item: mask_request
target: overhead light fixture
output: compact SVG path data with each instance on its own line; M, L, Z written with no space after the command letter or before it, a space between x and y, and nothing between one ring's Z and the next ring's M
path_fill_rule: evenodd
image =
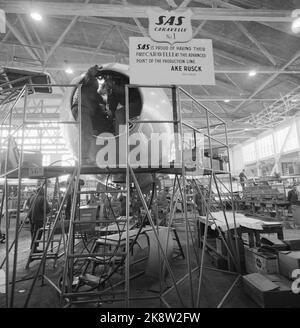
M73 74L73 69L70 67L69 67L65 69L65 72L68 74Z
M225 103L229 103L230 101L230 99L225 99L224 101Z
M295 33L299 33L300 31L300 9L297 9L293 11L291 16L296 19L293 20L293 22L291 28L292 32Z
M295 19L292 24L291 28L293 33L299 33L300 31L300 17L296 19Z
M255 76L257 73L255 70L250 70L252 71L249 71L248 75L251 77Z
M42 16L37 12L31 12L31 14L30 15L33 20L40 21L42 20Z

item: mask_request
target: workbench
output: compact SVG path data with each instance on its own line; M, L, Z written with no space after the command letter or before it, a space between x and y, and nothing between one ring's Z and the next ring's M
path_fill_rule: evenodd
M211 231L216 232L215 236L218 235L217 231L217 227L218 227L226 239L228 232L232 233L236 225L238 235L240 238L244 234L248 234L248 241L249 247L261 246L260 237L261 234L269 234L273 233L277 234L278 239L283 240L283 226L282 222L270 222L264 221L260 219L248 217L243 214L239 213L235 213L235 225L234 222L233 212L226 211L225 213L227 220L227 224L223 212L219 211L220 212L213 212L210 214L215 218L209 217L208 221L208 225ZM197 216L197 236L198 242L203 241L204 230L206 222L206 216ZM215 248L211 250L216 251Z
M241 209L241 205L248 208L249 209L251 214L255 215L256 214L260 214L268 213L271 219L273 213L275 213L275 217L278 218L284 216L284 210L287 210L290 204L288 201L282 200L262 200L252 199L254 200L246 199L242 199L238 200L235 200L236 207L237 209Z

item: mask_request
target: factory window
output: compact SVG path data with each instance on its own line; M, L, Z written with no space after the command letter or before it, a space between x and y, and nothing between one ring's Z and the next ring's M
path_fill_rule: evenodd
M248 144L244 146L243 146L242 150L243 158L244 162L247 163L252 162L256 160L255 143L253 142Z
M293 123L290 128L291 129L288 134L288 136L283 149L283 152L286 152L294 150L298 148L299 146L298 138L297 134L296 125L297 124Z
M274 155L274 148L272 135L268 135L257 140L258 157L259 159Z
M291 125L284 128L276 131L275 134L276 141L277 145L277 151L280 152L288 152L296 149L299 148L299 144L296 125L297 124L293 123Z
M48 166L50 163L50 159L51 159L50 155L43 154L43 157L42 162L43 160L42 165L44 166Z
M280 152L285 140L289 130L289 126L286 127L276 131L275 134L275 138L277 146L277 152Z
M283 175L290 175L295 173L294 170L294 163L292 162L284 162L286 163L282 163L282 169Z

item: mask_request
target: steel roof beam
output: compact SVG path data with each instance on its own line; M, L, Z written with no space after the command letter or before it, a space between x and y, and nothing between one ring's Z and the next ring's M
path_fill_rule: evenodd
M35 1L34 4L35 9L40 11L43 15L89 16L108 17L133 18L148 18L147 11L150 8L162 9L160 7L148 6L142 6L132 5L124 6L109 4L87 4L72 2L48 2ZM228 9L226 8L200 8L190 7L192 14L192 20L235 21L246 21L269 22L292 22L293 18L291 17L292 11L290 10L277 10L255 9L243 9L232 7ZM29 14L32 7L32 1L0 1L0 8L4 10L7 13Z

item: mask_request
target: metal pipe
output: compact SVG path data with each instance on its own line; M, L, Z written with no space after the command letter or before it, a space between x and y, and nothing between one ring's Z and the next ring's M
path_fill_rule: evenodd
M189 97L197 104L205 109L206 113L208 112L208 113L212 114L212 115L223 123L227 123L224 120L214 113L209 110L206 106L202 104L196 99L185 90L181 87L178 87L180 91L181 91ZM196 110L200 112L200 111L196 106Z
M49 89L51 87L79 87L82 85L80 84L45 84L47 85L43 84L25 84L29 87L30 87L48 88Z
M180 283L181 285L182 281L183 283L185 279L189 277L189 273L188 273L185 275L177 281L177 287ZM162 297L164 297L171 291L176 287L175 285L173 285L162 294ZM199 267L197 267L193 269L192 272L193 273L197 271L198 269L199 271Z
M5 189L6 213L6 253L7 257L6 264L6 275L5 280L6 292L5 296L6 302L6 307L8 308L10 307L9 300L9 254L9 230L10 222L8 212L8 188L7 175L5 175L5 184L4 191ZM10 143L11 139L10 138L8 139L7 150L5 160L5 172L7 172L9 155ZM8 111L9 123L8 135L9 137L11 132L12 112L13 108L16 103L15 101L12 107L11 107L9 113ZM16 100L18 100L20 97L24 89L24 87L23 87L21 92L18 96Z
M203 135L208 138L209 138L222 145L225 147L226 147L226 143L223 142L213 137L209 134L203 133L205 132L200 131L197 129L188 124L189 123L182 122L182 124L186 126L187 127L188 127L196 132L197 132Z
M26 85L24 85L17 97L14 101L10 109L3 119L0 125L0 126L4 125L4 123L9 116L10 116L9 121L9 125L11 128L11 119L12 111L15 106L20 99L22 97L26 87Z
M238 241L238 237L236 220L235 213L235 205L233 199L233 190L232 179L230 161L230 155L228 143L227 128L227 124L225 124L225 134L227 147L228 165L229 178L231 195L232 203L232 209L234 225L235 240L236 246L236 250L238 265L238 269L240 273L242 273L241 272L240 253Z
M35 201L35 200L39 194L39 191L35 196L32 202L29 210L26 217L22 223L19 229L19 234L22 229L28 217L28 214L31 210ZM7 258L9 254L15 243L15 239L10 246L8 252L5 257L1 263L0 268L1 269L6 261Z
M228 222L226 213L223 202L222 201L218 186L215 176L214 172L213 174L214 180L216 187L217 192L221 206L222 210L225 220L226 226L227 226L229 242L232 250L235 256L236 256L237 253L235 251L233 247L233 243L232 238L230 231L229 223ZM236 267L237 270L240 268Z
M236 265L237 268L238 266L238 264L237 266L236 261L229 248L224 238L221 230L218 225L217 226L216 220L211 213L209 208L205 200L203 202L203 203L206 209L206 211L209 211L209 213L217 229L221 239L225 246L228 253L232 260ZM197 185L196 185L198 190L202 196L204 196L202 194ZM202 198L204 199L203 197Z
M167 301L161 296L160 299L163 304L168 308L172 308L171 307Z
M129 87L127 84L125 87L125 98L126 104L125 102L126 128L126 136L125 134L126 142L126 171L126 253L127 253L125 261L125 287L126 291L125 306L128 309L130 305L129 301L130 297L130 281L129 277L130 277L129 259L130 255L129 234L129 223L130 207L129 203L130 193L130 170L129 172L130 164L130 155L129 132Z
M181 150L182 172L182 186L183 192L181 191L182 196L183 194L183 207L185 223L186 248L186 252L187 264L189 275L189 281L191 297L191 303L193 308L194 306L194 295L193 284L191 266L191 262L189 244L189 225L187 215L187 209L186 186L186 172L185 163L184 142L184 138L182 122L182 116L181 105L179 96L178 89L176 89L176 96L178 100L178 104L179 124L179 129L181 138L180 138L181 146Z
M11 292L10 305L13 309L14 302L15 282L16 278L17 264L18 251L19 231L20 216L21 198L21 186L22 188L21 181L22 180L21 173L21 168L23 160L24 140L25 133L23 125L22 134L21 145L21 149L18 166L18 186L17 207L17 214L16 218L15 235L14 257L13 261L12 280ZM24 121L26 112L27 98L28 89L25 86L24 97L23 117L23 121Z
M130 297L129 301L130 300L148 300L159 299L159 296L138 296L136 297ZM109 302L121 302L125 300L122 298L104 299L102 298L97 301L102 303ZM72 304L80 304L93 303L96 301L92 299L89 300L77 301L72 301ZM123 293L118 293L121 294Z
M11 170L6 173L0 175L0 178L4 178L17 171L18 171L18 168Z
M46 231L46 227L47 215L46 211L47 203L47 180L45 177L45 182L44 193L43 198L44 196L43 203L43 238L42 243L43 247L43 252L45 251ZM44 284L44 280L43 275L44 277L46 261L44 261L42 268L42 285ZM49 238L50 229L48 232L48 236ZM53 205L55 203L52 203L52 207ZM52 228L55 229L55 227Z
M78 141L77 148L78 154L76 164L75 174L71 178L70 182L69 187L73 185L74 189L73 188L73 193L71 209L71 214L69 226L69 230L67 244L67 248L66 246L67 252L65 258L65 264L63 272L62 287L62 291L60 299L61 303L62 303L64 297L66 281L68 277L69 278L67 282L68 284L68 291L72 291L73 274L73 270L74 260L71 256L70 261L68 255L74 253L74 227L73 223L76 218L76 214L77 200L78 196L77 193L79 184L81 163L82 157L81 159L82 154L81 147L82 147L81 142L82 120L81 94L81 84L79 84L77 88L78 88L78 134ZM75 183L73 182L75 177Z
M73 124L77 125L78 123L78 125L80 124L76 121L72 122L74 121L43 121L42 123L45 124L49 124L53 123L58 124ZM35 125L41 124L41 122L39 121L26 121L25 120L24 125L33 125L37 124Z
M231 286L224 296L221 301L218 305L217 308L221 308L224 303L226 299L229 295L236 284L240 279L241 277L241 275L237 275L239 276L236 278Z
M166 245L166 251L168 248L169 240L170 236L170 232L172 228L171 228L173 221L177 204L178 200L177 198L173 207L173 201L178 188L176 186L176 181L179 181L175 178L177 178L177 176L176 174L173 185L173 189L171 201L170 208L170 216L168 224L167 238ZM163 275L164 277L165 269L165 265L164 263L162 270ZM174 188L176 187L176 189Z
M200 271L198 284L197 299L197 309L200 305L201 287L203 275L203 268L205 252L206 243L207 243L208 223L209 211L210 210L206 210L206 220L204 232L204 239L202 247L201 257L200 266ZM209 198L208 209L210 206L211 199L212 183L212 176L210 176L209 189Z
M236 272L228 271L229 270L224 270L213 267L204 267L204 269L215 271L216 271L228 274L234 275L238 274Z
M150 213L144 198L137 180L132 168L130 167L129 166L130 172L132 177L141 201L148 217L148 219L153 230L153 232L155 236L159 247L162 253L165 263L165 264L170 275L174 285L179 299L183 307L185 305L184 304L178 289L176 280L171 268L168 260L160 241L158 236Z
M113 256L111 255L120 256L124 256L128 253L124 252L117 253L111 252L105 252L101 253L88 253L84 254L80 253L76 254L77 253L70 253L66 256L71 259L72 258L85 258L101 256ZM117 241L116 244L117 246Z
M49 239L47 242L41 261L39 264L35 277L33 280L32 284L30 287L27 297L25 301L24 307L26 308L27 307L36 282L39 275L40 270L43 262L44 261L46 260L46 253L48 249L52 238L54 234L54 229L53 229L50 234ZM70 185L68 186L62 202L59 209L54 222L55 225L61 213L63 206L63 205L65 202L67 194L70 188L71 183ZM75 170L72 176L72 180L73 180L76 172ZM69 241L70 237L68 240Z
M197 262L198 262L196 249L195 248L194 240L192 234L189 222L189 220L187 220L188 222L188 231L190 234L190 238L192 242L192 247L193 247ZM178 181L179 189L181 196L182 202L184 198L182 191L182 188L181 188L179 179L177 176Z
M171 120L133 120L132 123L179 123L179 121Z

